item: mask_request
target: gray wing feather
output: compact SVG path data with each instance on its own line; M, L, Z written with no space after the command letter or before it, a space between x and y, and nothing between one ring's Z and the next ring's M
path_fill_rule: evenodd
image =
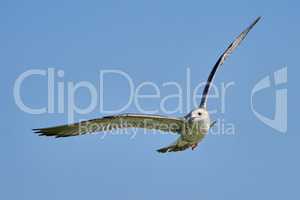
M212 82L215 74L219 66L221 66L227 58L237 47L242 41L246 36L248 33L255 25L260 19L262 17L258 17L255 21L240 34L228 47L225 51L219 58L210 73L206 83L205 87L203 91L202 98L199 107L206 107L207 96Z
M102 118L94 119L77 123L46 128L33 129L34 132L42 136L66 137L71 136L75 136L90 133L106 131L110 131L115 129L132 128L137 128L152 129L165 132L171 132L180 134L182 129L184 125L184 119L172 117L168 117L157 115L132 114L121 114L123 115L107 116Z

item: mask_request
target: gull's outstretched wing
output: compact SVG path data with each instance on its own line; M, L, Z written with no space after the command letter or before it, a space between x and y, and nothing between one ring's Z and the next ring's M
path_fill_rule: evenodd
M240 34L229 46L225 51L219 58L210 73L206 83L205 87L203 91L202 98L199 107L206 107L207 97L212 82L215 74L219 66L221 66L229 55L231 54L242 41L246 36L248 33L260 19L262 17L258 17L255 21Z
M71 136L75 136L90 133L104 131L110 131L115 129L128 128L139 128L152 129L165 132L171 132L180 134L183 126L184 126L184 120L180 118L160 116L161 115L155 115L133 114L124 114L120 115L112 116L107 116L102 118L94 119L68 125L64 125L46 128L33 129L34 132L42 136L66 137Z

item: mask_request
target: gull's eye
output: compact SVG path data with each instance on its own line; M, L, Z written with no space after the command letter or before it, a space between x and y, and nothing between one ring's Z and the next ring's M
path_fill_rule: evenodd
M200 112L198 112L198 115L201 116L203 114Z

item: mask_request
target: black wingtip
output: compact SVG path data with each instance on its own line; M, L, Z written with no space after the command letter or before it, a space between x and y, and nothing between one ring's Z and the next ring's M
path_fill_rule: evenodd
M37 134L42 133L41 130L42 129L32 129L32 132Z
M259 22L257 21L261 20L262 16L258 16L256 20L254 21Z
M32 129L33 133L37 134L39 136L51 136L53 135L49 135L43 128L34 128L36 129Z
M38 135L39 136L46 136L46 134L41 130L43 129L32 129L33 133Z
M260 17L257 17L251 25L250 27L252 27L257 24L258 20L259 22L260 20L262 17L263 16L258 16Z
M260 22L261 16L260 16L256 18L251 24L243 33L245 33L245 36L258 22L259 20Z

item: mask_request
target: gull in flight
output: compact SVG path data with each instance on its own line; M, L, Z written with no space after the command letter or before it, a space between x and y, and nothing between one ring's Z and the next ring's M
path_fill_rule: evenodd
M137 128L150 129L159 131L175 133L179 135L179 138L169 146L158 149L157 151L161 153L182 151L191 148L193 151L209 130L216 122L211 122L209 114L207 110L207 98L214 77L216 72L226 59L236 48L260 19L259 17L248 27L233 41L219 58L209 74L205 87L203 91L201 101L198 108L195 109L183 117L176 117L142 114L123 114L103 117L77 123L52 127L33 129L33 131L41 136L45 136L64 137L75 136L97 132L110 131L117 129L130 128Z

